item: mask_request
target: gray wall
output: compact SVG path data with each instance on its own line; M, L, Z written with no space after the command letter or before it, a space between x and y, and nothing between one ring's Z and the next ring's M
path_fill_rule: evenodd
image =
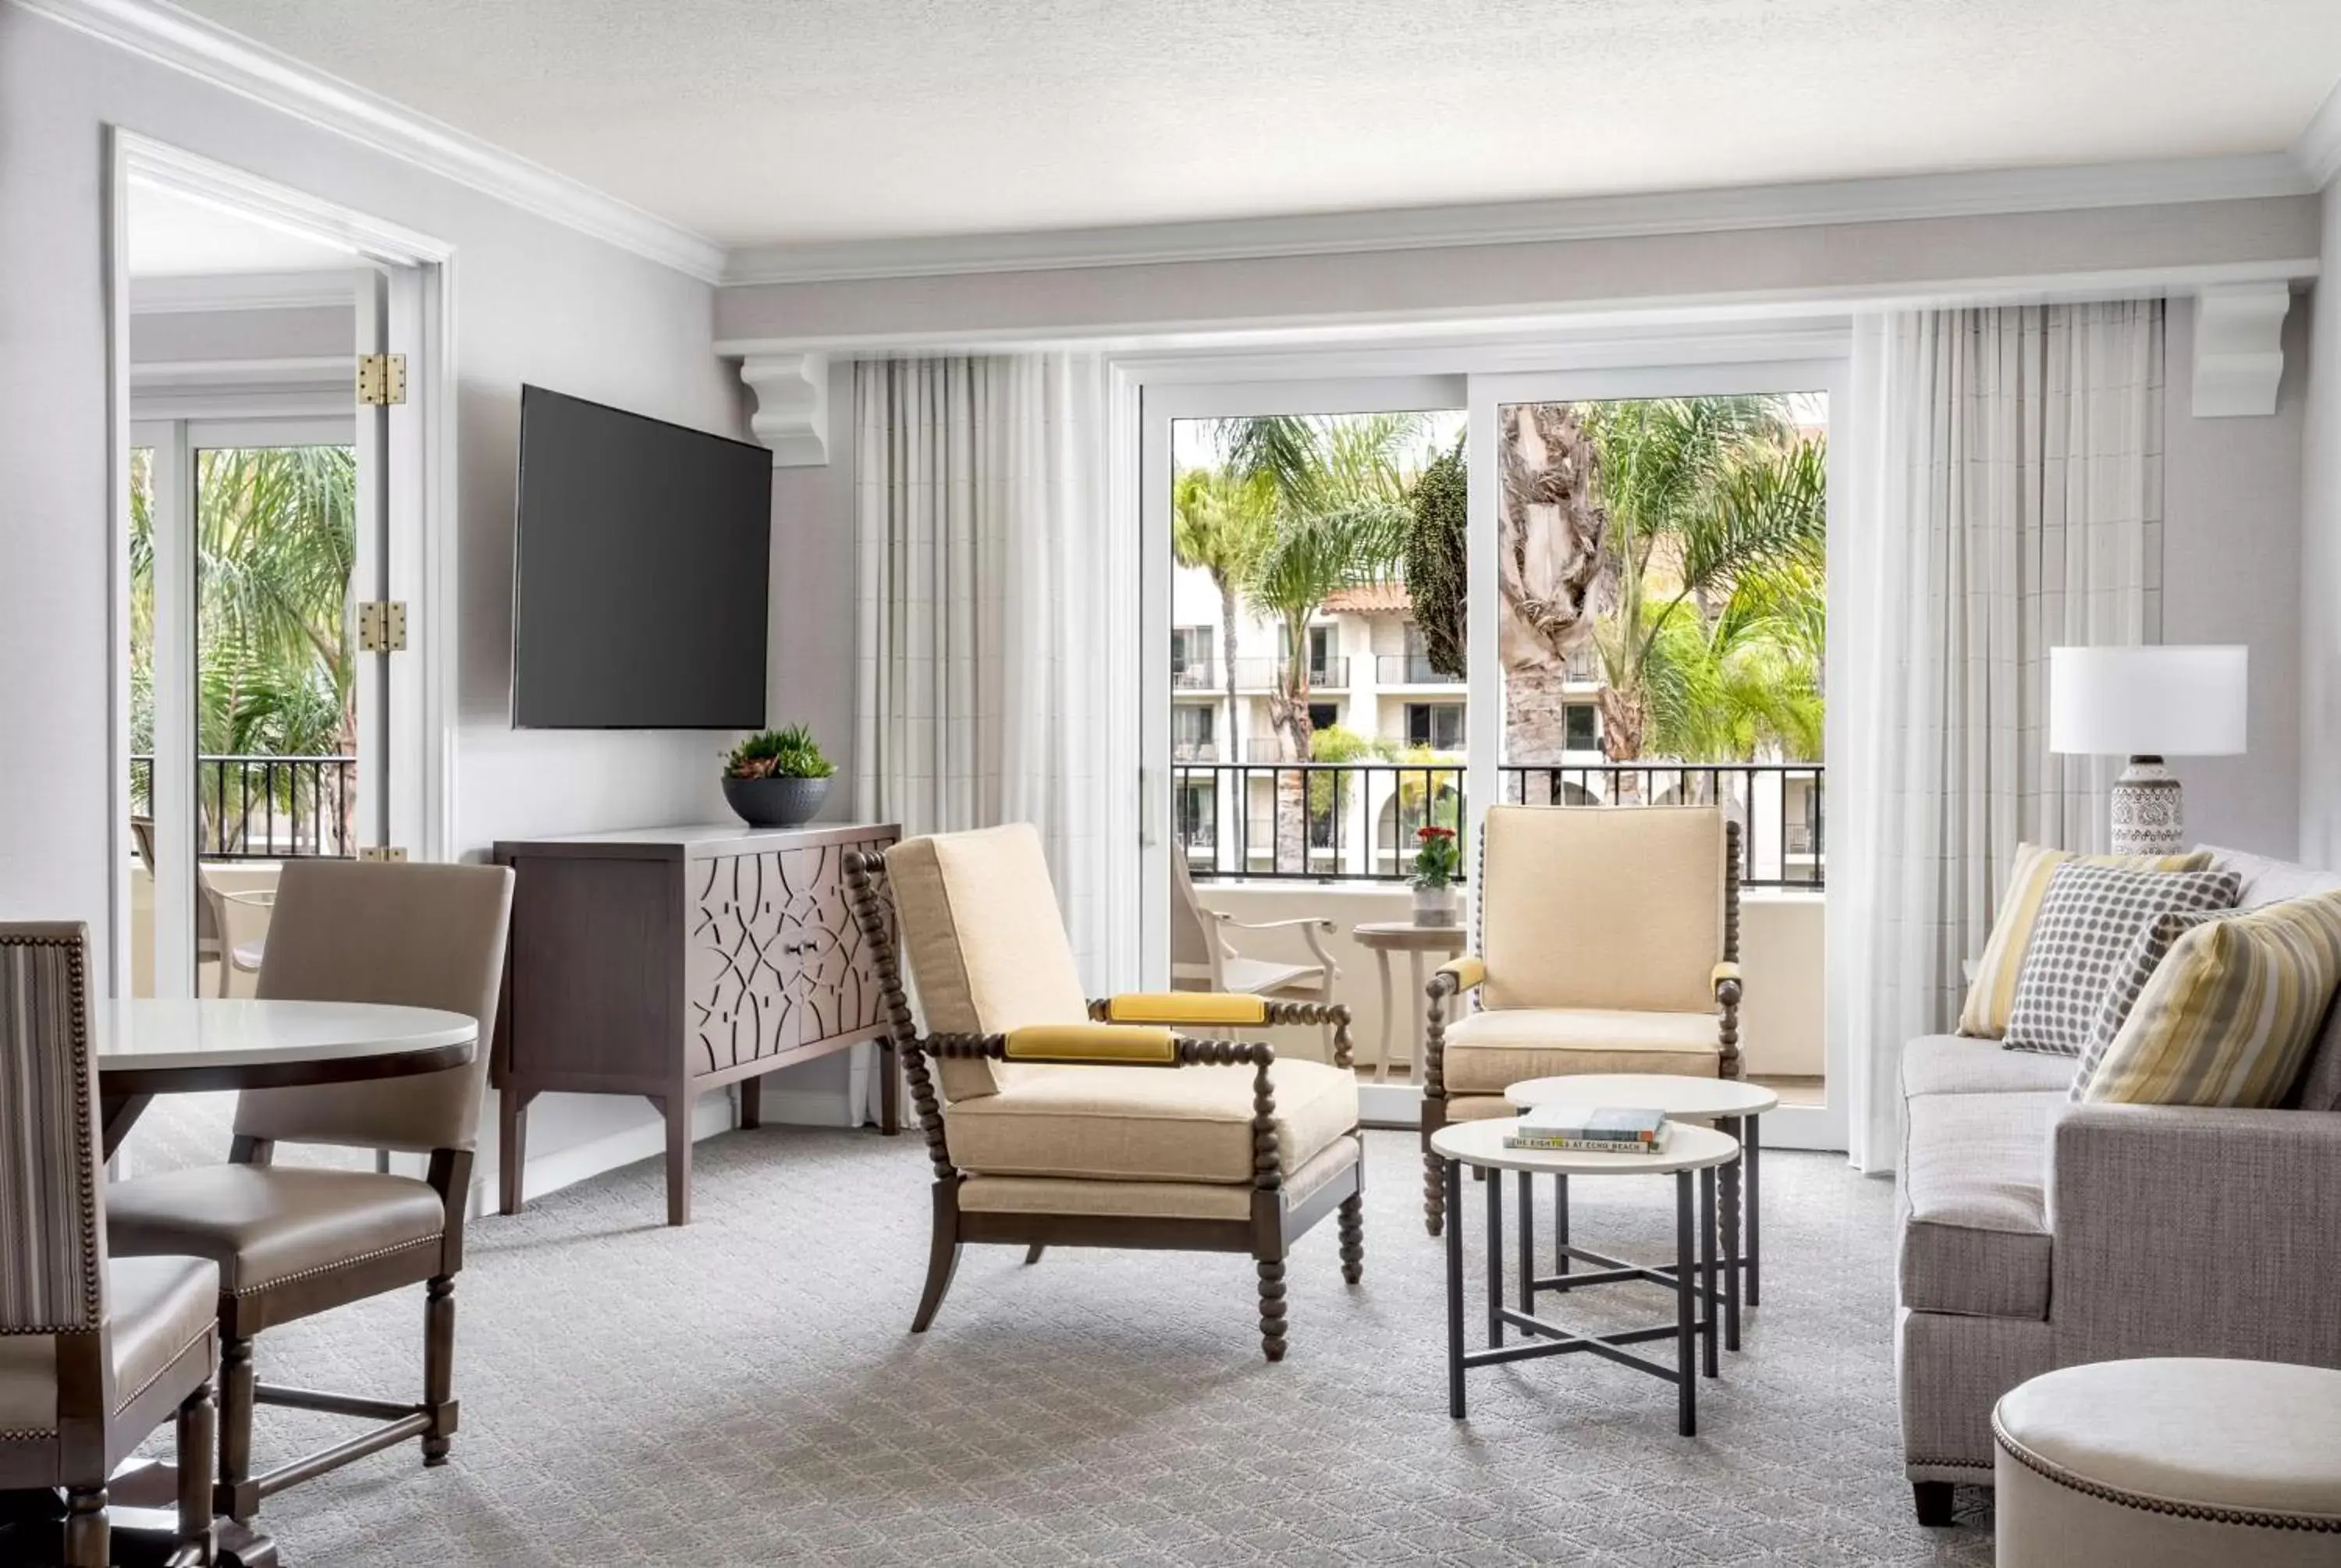
M189 311L139 311L131 317L130 351L134 363L308 358L354 354L354 306L314 306Z
M2296 294L2285 327L2286 367L2275 416L2197 420L2190 408L2195 315L2192 301L2172 301L2167 318L2161 640L2168 643L2243 643L2250 648L2250 705L2246 756L2174 759L2184 785L2189 839L2289 858L2299 849L2301 755L2296 718L2301 699L2301 599L2296 583L2300 559L2302 456L2314 301Z
M2299 709L2301 857L2322 867L2341 868L2341 303L2330 303L2315 319L2307 367L2309 382L2304 436L2304 498L2298 610L2302 633L2301 705ZM2324 253L2329 267L2341 264L2341 182L2328 187L2324 199Z

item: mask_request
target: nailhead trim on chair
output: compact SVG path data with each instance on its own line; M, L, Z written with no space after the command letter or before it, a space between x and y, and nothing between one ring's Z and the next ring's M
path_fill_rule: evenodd
M55 1430L9 1429L0 1431L0 1442L53 1442L60 1434Z
M2254 1510L2239 1510L2175 1502L2124 1491L2086 1478L2029 1451L2007 1434L1995 1412L1992 1421L1993 1435L2003 1452L2046 1480L2087 1496L2140 1511L2216 1523L2341 1534L2341 1517L2288 1514Z
M1963 1459L1914 1458L1906 1457L1906 1468L1958 1468L1974 1469L1988 1472L1995 1468L1990 1462L1967 1460Z
M215 1331L215 1324L207 1323L198 1334L175 1350L146 1382L128 1393L116 1395L115 1413L119 1414L167 1374L188 1351Z
M432 1236L383 1248L360 1255L341 1259L330 1264L274 1278L263 1284L225 1293L237 1297L257 1294L292 1283L317 1276L418 1247L442 1245L443 1236Z

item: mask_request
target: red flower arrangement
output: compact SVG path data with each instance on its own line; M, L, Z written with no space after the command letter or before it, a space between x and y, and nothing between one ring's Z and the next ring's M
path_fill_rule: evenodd
M1456 831L1449 828L1428 825L1417 829L1418 848L1414 859L1413 880L1416 887L1440 888L1452 884L1459 873L1459 850Z

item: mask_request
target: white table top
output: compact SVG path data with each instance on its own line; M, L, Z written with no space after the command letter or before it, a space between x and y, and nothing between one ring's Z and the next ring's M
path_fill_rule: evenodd
M1554 1077L1524 1081L1507 1087L1504 1097L1513 1106L1526 1109L1557 1106L1655 1109L1672 1118L1757 1116L1771 1111L1780 1104L1777 1093L1758 1084L1718 1078L1668 1075L1610 1074Z
M1705 1126L1670 1125L1664 1152L1655 1155L1593 1151L1516 1149L1504 1147L1502 1138L1519 1128L1517 1117L1451 1123L1433 1135L1430 1146L1435 1154L1479 1167L1574 1176L1611 1176L1677 1173L1728 1164L1738 1156L1739 1145L1732 1136Z
M110 1068L144 1071L224 1067L259 1067L392 1056L476 1041L480 1027L471 1017L449 1011L375 1004L222 998L100 1000L94 1010L100 1077Z

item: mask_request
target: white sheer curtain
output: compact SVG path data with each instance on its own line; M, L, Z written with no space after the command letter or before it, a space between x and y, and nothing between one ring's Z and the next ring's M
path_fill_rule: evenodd
M1048 354L864 362L855 369L858 626L855 811L862 820L898 820L909 835L1029 820L1041 831L1077 960L1094 991L1120 985L1135 953L1134 868L1118 868L1111 845L1136 858L1134 729L1124 758L1112 672L1130 665L1115 639L1135 636L1136 587L1107 533L1107 400L1103 365L1095 354Z
M2016 843L2026 839L2085 849L2103 848L2113 762L2056 757L2046 749L2046 651L2057 644L2134 643L2159 634L2149 567L2159 559L2163 312L2158 301L1892 314L1858 323L1854 360L1853 497L1832 569L1842 673L1830 700L1850 715L1851 755L1832 759L1831 955L1842 969L1829 1019L1849 1062L1852 1158L1863 1170L1891 1170L1898 1154L1897 1063L1906 1039L1953 1027L1963 989L1962 961L1980 951Z

